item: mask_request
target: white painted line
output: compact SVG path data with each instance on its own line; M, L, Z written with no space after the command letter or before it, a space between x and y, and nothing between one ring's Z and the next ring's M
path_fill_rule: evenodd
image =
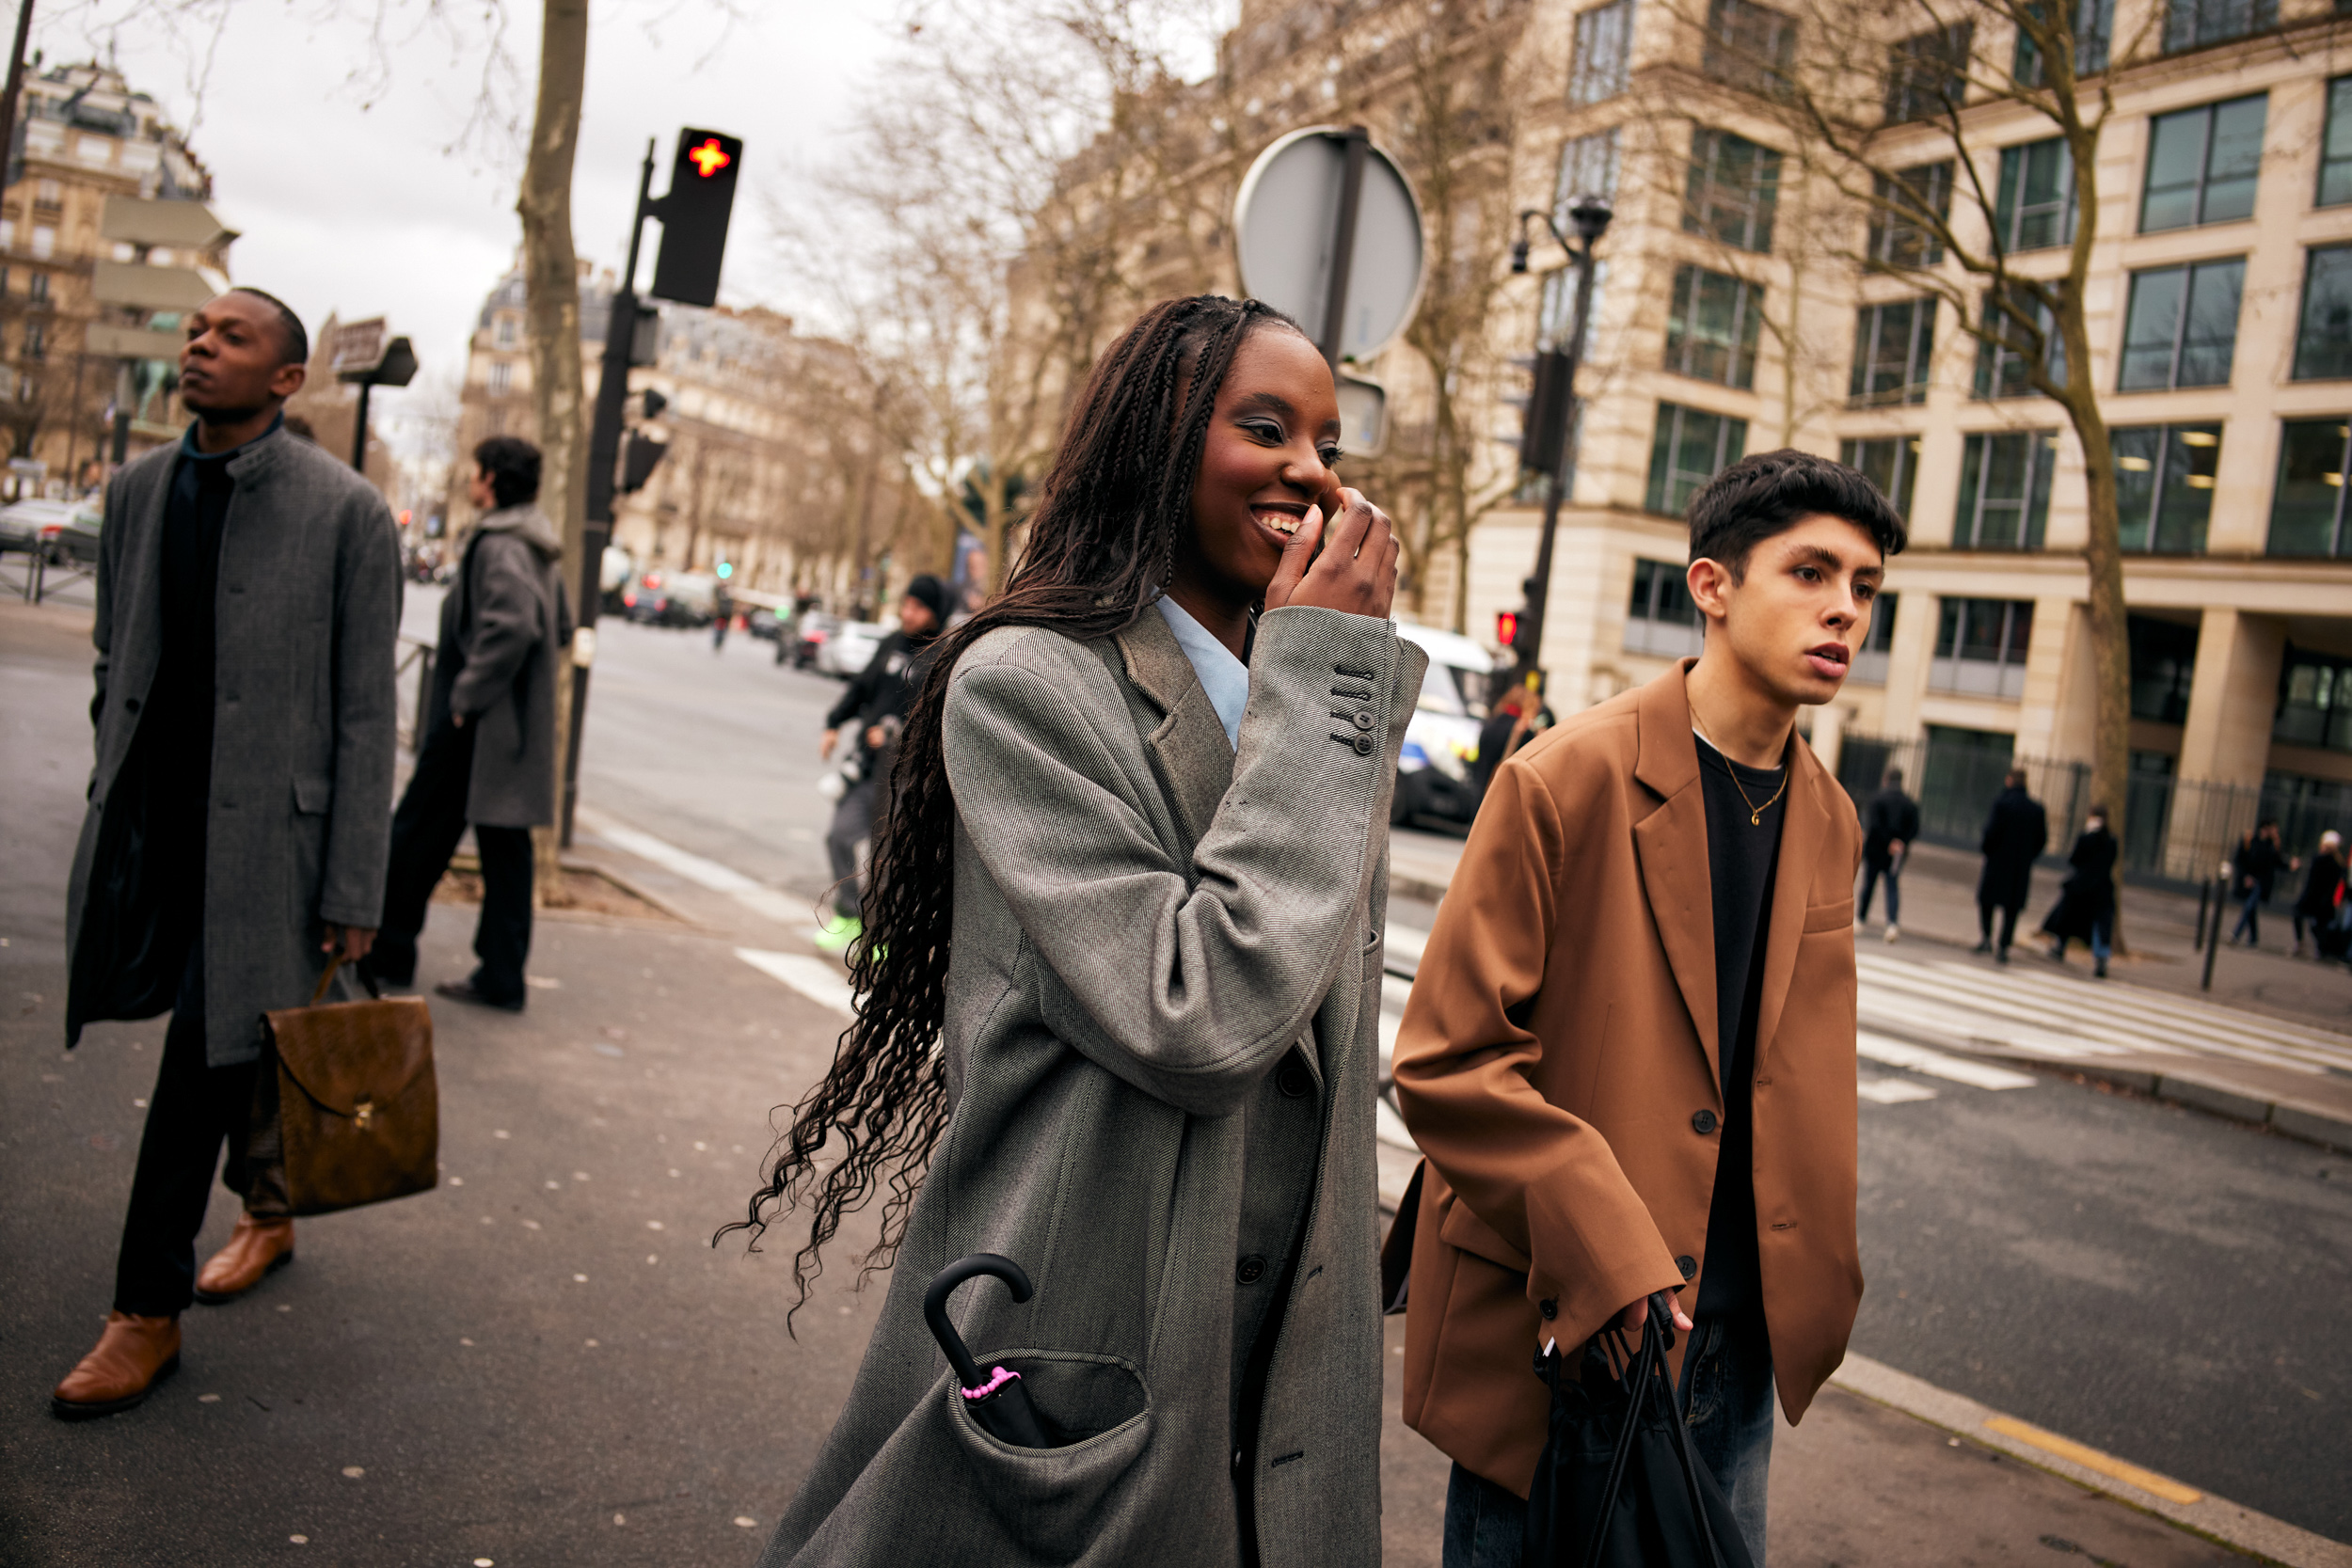
M841 973L824 960L812 956L787 954L739 947L735 950L737 957L811 1000L847 1017L855 1015L851 990Z
M707 889L729 895L753 912L784 925L811 926L816 921L812 907L802 900L765 885L723 864L694 854L650 834L617 822L602 814L583 809L579 812L580 824L612 846L669 870Z
M2035 1086L2037 1080L2030 1074L1949 1055L1924 1047L1865 1032L1857 1035L1857 1053L1871 1060L1987 1090L2010 1090Z
M1880 1104L1895 1104L1938 1098L1938 1090L1905 1079L1890 1077L1859 1082L1857 1089L1859 1098Z

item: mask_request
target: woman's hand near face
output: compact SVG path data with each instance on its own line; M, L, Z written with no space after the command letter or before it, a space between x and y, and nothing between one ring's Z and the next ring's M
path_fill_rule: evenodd
M1265 592L1264 608L1269 610L1288 606L1312 606L1384 619L1390 617L1397 578L1400 548L1390 518L1355 489L1334 486L1314 504L1284 550L1279 567Z

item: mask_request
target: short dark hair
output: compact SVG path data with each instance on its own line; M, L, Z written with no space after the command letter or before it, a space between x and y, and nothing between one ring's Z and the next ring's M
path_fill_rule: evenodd
M2024 787L2027 781L2026 773L2021 768L2011 767L2004 773L2004 787Z
M1889 787L1899 786L1903 781L1903 770L1898 766L1886 769L1883 782L1884 785Z
M1748 558L1756 545L1786 531L1809 515L1838 516L1869 533L1886 557L1901 552L1908 541L1904 520L1876 485L1853 468L1810 453L1786 449L1743 458L1723 470L1695 496L1686 513L1690 534L1690 560L1712 559L1728 569L1735 582L1742 580Z
M502 509L533 501L539 492L542 467L541 452L533 444L515 436L498 436L486 438L474 449L473 460L489 481L497 505Z
M282 339L282 364L308 364L310 353L308 334L300 319L291 308L276 296L257 288L238 285L229 291L260 300L272 308L278 316Z

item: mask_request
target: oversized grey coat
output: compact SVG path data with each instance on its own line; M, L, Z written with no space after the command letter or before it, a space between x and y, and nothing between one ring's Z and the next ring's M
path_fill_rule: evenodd
M1426 657L1382 620L1288 607L1261 619L1236 754L1183 651L1156 612L1099 643L1018 627L983 636L951 672L945 755L958 807L953 946L943 1048L954 1113L914 1207L882 1318L837 1426L762 1559L765 1565L1236 1565L1242 1559L1233 1463L1236 1297L1274 1287L1295 1237L1290 1297L1266 1375L1251 1486L1262 1560L1287 1568L1357 1568L1378 1560L1381 1351L1375 1126L1388 801ZM1069 1447L1033 1451L1002 1445L973 1422L920 1314L925 1285L947 1261L981 1250L1010 1256L1036 1285L1025 1307L987 1279L962 1287L954 1313L981 1366L1013 1365L1047 1417L1087 1436Z
M217 1067L256 1058L262 1012L305 1002L322 965L322 922L375 927L383 903L396 742L395 652L402 590L394 523L383 497L348 467L280 427L230 463L234 487L223 528L216 602L215 705L203 903L207 1060ZM68 894L69 966L76 976L73 1022L120 1016L103 990L116 956L87 950L85 925L92 904L120 886L119 867L102 863L123 837L106 832L108 806L162 657L162 547L166 503L179 451L175 443L125 467L107 485L96 582L95 763Z
M453 709L475 730L466 813L469 823L507 827L542 826L555 821L556 684L567 665L564 657L571 633L568 600L560 567L561 543L547 516L532 503L489 513L477 523L456 580L443 600L428 724L445 724Z

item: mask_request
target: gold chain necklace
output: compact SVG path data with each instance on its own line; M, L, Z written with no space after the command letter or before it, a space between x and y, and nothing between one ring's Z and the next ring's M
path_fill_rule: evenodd
M1751 825L1760 826L1762 812L1773 806L1785 792L1788 782L1788 770L1784 765L1781 784L1771 797L1759 806L1748 796L1728 756L1705 729L1693 707L1690 710L1694 723L1711 749L1716 752L1742 801L1751 811Z

